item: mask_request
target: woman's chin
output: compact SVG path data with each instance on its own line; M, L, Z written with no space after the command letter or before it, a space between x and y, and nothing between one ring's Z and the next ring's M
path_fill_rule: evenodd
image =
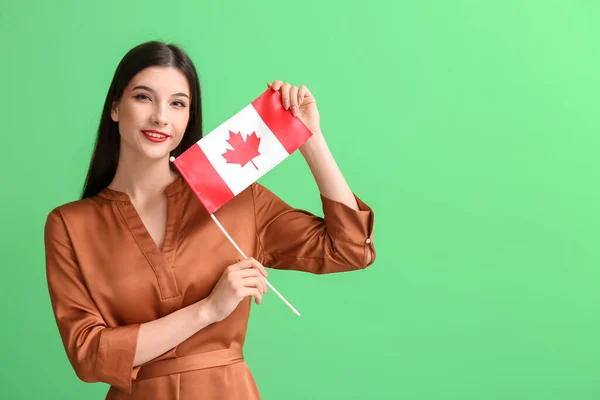
M122 142L121 153L125 151L135 158L139 158L140 160L152 162L152 161L169 160L172 149L170 145L166 143L147 143L139 142L130 144Z
M144 149L140 155L150 161L155 161L168 160L170 156L170 150L166 148L162 149Z

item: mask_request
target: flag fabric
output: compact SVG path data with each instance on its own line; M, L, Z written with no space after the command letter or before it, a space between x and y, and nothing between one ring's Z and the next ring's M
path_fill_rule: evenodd
M270 88L239 112L210 132L173 161L185 180L207 210L209 214L213 213L285 159L311 137L311 133L301 120L282 107L280 93Z

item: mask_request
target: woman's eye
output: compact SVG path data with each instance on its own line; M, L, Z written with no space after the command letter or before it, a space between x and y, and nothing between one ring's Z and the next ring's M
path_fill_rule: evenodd
M134 96L136 99L145 100L149 100L149 97L147 95L143 94L139 94Z
M186 106L185 103L184 103L181 101L175 101L173 104L177 105L179 107L184 107Z

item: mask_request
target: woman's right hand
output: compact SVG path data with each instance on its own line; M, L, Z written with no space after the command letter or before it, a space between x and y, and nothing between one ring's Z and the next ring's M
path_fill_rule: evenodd
M227 267L211 293L206 300L211 318L212 322L217 322L224 319L233 312L233 311L246 296L254 296L256 304L260 304L262 299L262 295L267 293L267 286L265 280L268 274L263 265L253 258L249 258L238 262Z

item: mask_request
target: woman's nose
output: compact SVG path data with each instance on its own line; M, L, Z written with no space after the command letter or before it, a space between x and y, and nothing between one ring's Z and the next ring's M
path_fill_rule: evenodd
M167 116L166 107L161 105L158 105L155 109L154 113L152 117L153 118L153 122L159 125L163 126L167 124L168 122Z

